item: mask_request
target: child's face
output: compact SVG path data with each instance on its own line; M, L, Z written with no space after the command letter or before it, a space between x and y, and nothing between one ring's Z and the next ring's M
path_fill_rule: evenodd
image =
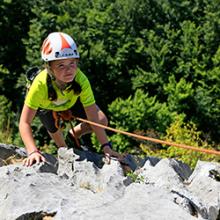
M52 61L50 63L50 67L56 79L62 82L67 83L73 81L74 78L76 74L78 59L72 58L68 58L70 59L64 59Z

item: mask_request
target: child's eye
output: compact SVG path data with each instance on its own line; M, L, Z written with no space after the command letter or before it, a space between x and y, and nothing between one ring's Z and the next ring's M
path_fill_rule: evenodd
M71 62L70 65L72 65L72 66L77 64L77 61L75 60Z
M60 69L64 69L64 65L62 64L60 65L58 65L59 70Z

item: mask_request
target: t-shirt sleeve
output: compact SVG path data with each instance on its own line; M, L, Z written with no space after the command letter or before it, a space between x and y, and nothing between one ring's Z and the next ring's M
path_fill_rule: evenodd
M83 106L86 107L87 107L95 103L95 100L93 92L89 81L87 77L80 71L78 80L80 81L78 82L80 85L82 90L80 94L80 100Z
M44 98L45 94L48 94L46 93L45 92L45 86L43 86L41 82L37 80L37 77L36 77L31 86L26 96L25 101L25 105L26 105L31 108L35 110L37 110L40 106L41 103Z

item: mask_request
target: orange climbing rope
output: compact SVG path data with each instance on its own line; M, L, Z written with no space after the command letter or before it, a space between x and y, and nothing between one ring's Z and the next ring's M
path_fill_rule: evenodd
M107 126L94 122L84 119L77 117L73 117L79 121L87 123L91 125L103 128L107 130L113 131L114 132L123 134L129 136L144 140L150 141L153 142L167 145L172 146L179 147L177 148L182 148L195 151L201 152L205 153L210 154L220 155L220 151L207 149L191 146L183 144L179 144L177 143L160 140L158 139L145 136L139 135L132 133L128 132L113 128Z

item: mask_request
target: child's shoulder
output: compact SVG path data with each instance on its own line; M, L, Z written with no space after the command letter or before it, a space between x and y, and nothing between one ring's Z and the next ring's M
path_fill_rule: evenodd
M75 80L77 81L75 82L82 82L89 79L87 77L78 67L77 71Z

